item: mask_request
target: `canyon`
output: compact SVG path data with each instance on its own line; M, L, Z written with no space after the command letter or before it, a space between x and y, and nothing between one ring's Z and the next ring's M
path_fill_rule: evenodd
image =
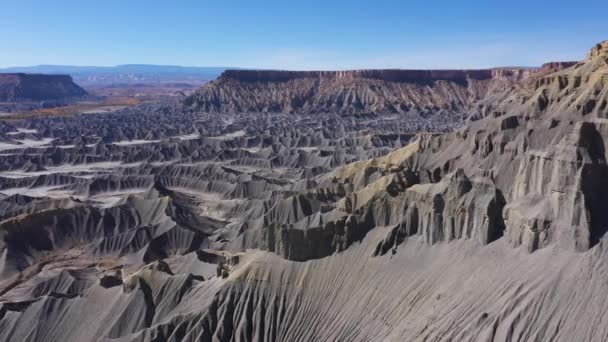
M40 116L0 121L0 339L8 341L580 341L608 341L607 265L608 211L604 209L608 194L608 166L605 146L608 135L608 43L597 43L580 62L551 62L537 68L502 68L474 70L380 70L318 71L227 70L186 97L143 104L111 112L56 117Z

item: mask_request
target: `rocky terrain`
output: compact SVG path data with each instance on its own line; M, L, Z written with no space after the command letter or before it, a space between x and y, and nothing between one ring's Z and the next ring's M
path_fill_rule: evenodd
M252 112L339 113L344 114L377 113L413 114L424 117L433 115L445 117L460 116L464 113L477 113L487 110L480 101L487 99L493 103L498 102L510 91L535 75L561 69L575 63L549 63L539 68L501 68L481 70L371 70L302 72L280 71L227 70L216 80L208 83L184 102L192 108L209 112Z
M85 98L88 94L85 90L73 82L72 78L67 75L49 75L35 74L13 73L0 73L0 111L6 111L28 107L50 107L71 102Z
M466 71L371 71L325 72L228 71L181 102L151 103L106 114L32 118L0 123L0 340L19 341L608 341L607 265L608 171L605 140L608 135L608 41L595 46L584 60L577 63L551 63L539 68Z

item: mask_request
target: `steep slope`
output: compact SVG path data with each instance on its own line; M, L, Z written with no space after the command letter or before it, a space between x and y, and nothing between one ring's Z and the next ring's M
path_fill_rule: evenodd
M371 70L307 72L238 70L227 70L216 80L204 86L186 100L186 105L197 110L213 112L283 112L316 113L416 113L422 116L435 114L449 116L460 114L474 114L480 111L476 104L481 100L490 97L498 97L540 71L568 66L570 63L554 63L540 68L504 68L481 70Z
M523 245L530 252L554 244L570 250L586 251L599 243L607 230L608 220L602 205L607 188L605 138L608 134L608 102L606 43L593 50L586 60L571 67L539 78L510 95L519 99L506 111L498 111L453 133L441 135L420 134L414 143L381 158L360 162L339 168L322 183L317 191L339 187L344 190L345 196L337 202L333 212L325 211L320 229L338 240L348 236L336 232L331 217L349 215L350 221L359 222L349 230L359 236L376 225L391 225L396 226L379 248L379 252L384 253L411 235L419 235L429 244L463 238L471 238L486 244L504 236L515 246ZM272 230L271 236L292 236L287 225ZM289 245L299 245L301 241L282 240L281 251L291 251ZM332 244L321 256L343 249L344 245ZM296 259L301 257L284 252L284 256ZM299 228L306 230L310 225Z
M607 84L607 43L595 47L586 60L562 71L550 72L509 95L520 100L505 108L454 133L443 135L422 135L411 145L381 158L356 163L338 169L308 195L309 201L322 200L310 211L300 216L278 220L269 215L265 223L264 246L286 258L297 260L322 258L323 269L337 260L333 253L341 251L348 262L335 269L340 283L326 286L340 288L324 297L341 308L322 306L313 294L293 294L294 299L316 309L301 309L281 333L295 329L312 338L364 340L379 336L393 340L412 340L513 341L517 340L604 341L608 335L594 328L608 317L604 300L596 301L594 295L607 290L597 279L606 270L599 266L605 258L607 172L605 140L608 135ZM381 285L359 284L367 282L366 270L353 270L356 259L368 265L376 257L385 262L374 267L375 277L383 278ZM366 303L356 309L338 300L341 290ZM592 311L597 320L589 325L580 323L576 312ZM298 285L315 276L293 264L288 270L303 276ZM469 271L459 270L479 282L468 283L457 276L458 265L474 268ZM429 273L412 275L403 281L384 278L423 269ZM358 241L369 250L371 259L354 255ZM365 328L351 330L348 318L353 314L362 314L356 321ZM381 304L385 300L401 302L386 314ZM442 288L457 300L446 306L442 301L443 293ZM289 281L277 279L271 282L279 293ZM449 263L442 266L426 264L436 257ZM310 316L327 312L331 315L318 321ZM287 333L279 339L298 340L295 334ZM293 206L305 208L301 194ZM372 289L383 289L367 297L363 293ZM356 280L344 280L351 272L357 273ZM549 296L557 299L552 306L544 300ZM413 294L403 288L414 282ZM248 317L238 313L230 315L241 320ZM316 326L313 334L301 326ZM396 282L395 297L389 293ZM429 248L424 253L410 249ZM243 332L237 329L230 339ZM364 317L380 317L371 322ZM498 282L491 285L480 279ZM588 290L573 290L582 285ZM461 260L460 252L469 256ZM495 263L486 269L485 263Z
M116 84L159 84L181 82L185 82L193 84L201 84L217 77L227 68L223 67L189 67L170 65L161 65L131 64L129 65L120 65L108 67L92 66L41 65L35 66L12 67L0 69L0 73L58 74L68 74L72 76L75 82L87 88L104 86Z
M402 136L366 132L390 129L377 117L326 114L211 114L175 113L166 108L155 114L115 115L122 127L93 115L90 123L61 118L33 121L15 131L3 128L4 136L33 137L45 125L58 125L51 133L70 146L3 150L9 156L0 175L0 206L7 212L0 223L0 339L26 341L466 341L608 341L607 226L608 167L605 146L608 135L608 41L594 47L586 59L574 65L548 65L529 77L493 84L504 92L478 107L487 111L464 127L446 134L420 133L401 148ZM62 159L74 163L67 172L60 167ZM128 155L130 164L111 164ZM185 135L187 127L195 127L197 133ZM387 146L399 147L386 154Z
M0 73L0 101L5 102L34 101L57 100L62 100L80 97L87 95L86 91L73 82L72 78L67 75L53 75L31 74L18 73L4 74Z

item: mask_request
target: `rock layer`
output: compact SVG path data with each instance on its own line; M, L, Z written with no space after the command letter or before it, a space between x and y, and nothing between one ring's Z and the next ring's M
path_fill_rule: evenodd
M216 80L205 85L185 101L186 106L202 111L215 112L252 112L342 113L346 114L361 113L415 113L423 118L430 115L438 115L455 120L463 116L479 114L481 110L478 105L483 99L503 96L505 91L541 72L560 69L571 65L565 62L547 65L540 68L503 68L476 70L363 70L341 71L285 71L227 70Z
M342 105L329 113L227 112L184 111L183 106L145 106L120 112L69 118L42 118L0 124L0 312L0 340L47 341L300 341L323 340L358 341L608 341L608 316L606 275L608 178L607 155L608 120L604 42L578 64L549 65L529 76L509 69L497 72L468 125L452 130L453 125L434 119L443 132L412 133L420 128L408 122L418 115L381 113L342 115ZM255 101L283 96L295 84L328 83L328 91L343 83L344 87L367 87L373 82L388 83L368 74L330 73L331 77L282 73L285 81L259 81L269 73L247 72L248 81L220 79L208 89L218 90L231 81L263 97ZM456 82L443 80L424 85L392 81L391 89L426 91L465 89ZM445 99L410 92L411 99L439 103ZM467 91L487 81L467 77Z
M0 102L7 102L32 101L59 100L65 100L71 98L81 97L87 95L86 91L73 82L72 78L67 75L52 75L32 74L16 73L12 74L6 73L0 73Z

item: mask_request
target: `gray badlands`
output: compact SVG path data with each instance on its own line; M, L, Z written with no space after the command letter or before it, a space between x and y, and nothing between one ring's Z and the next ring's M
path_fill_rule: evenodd
M0 121L0 341L604 341L608 341L608 209L608 170L605 142L608 136L608 42L603 42L578 63L549 63L542 67L457 71L370 70L337 72L227 71L183 100L150 103L110 113Z

